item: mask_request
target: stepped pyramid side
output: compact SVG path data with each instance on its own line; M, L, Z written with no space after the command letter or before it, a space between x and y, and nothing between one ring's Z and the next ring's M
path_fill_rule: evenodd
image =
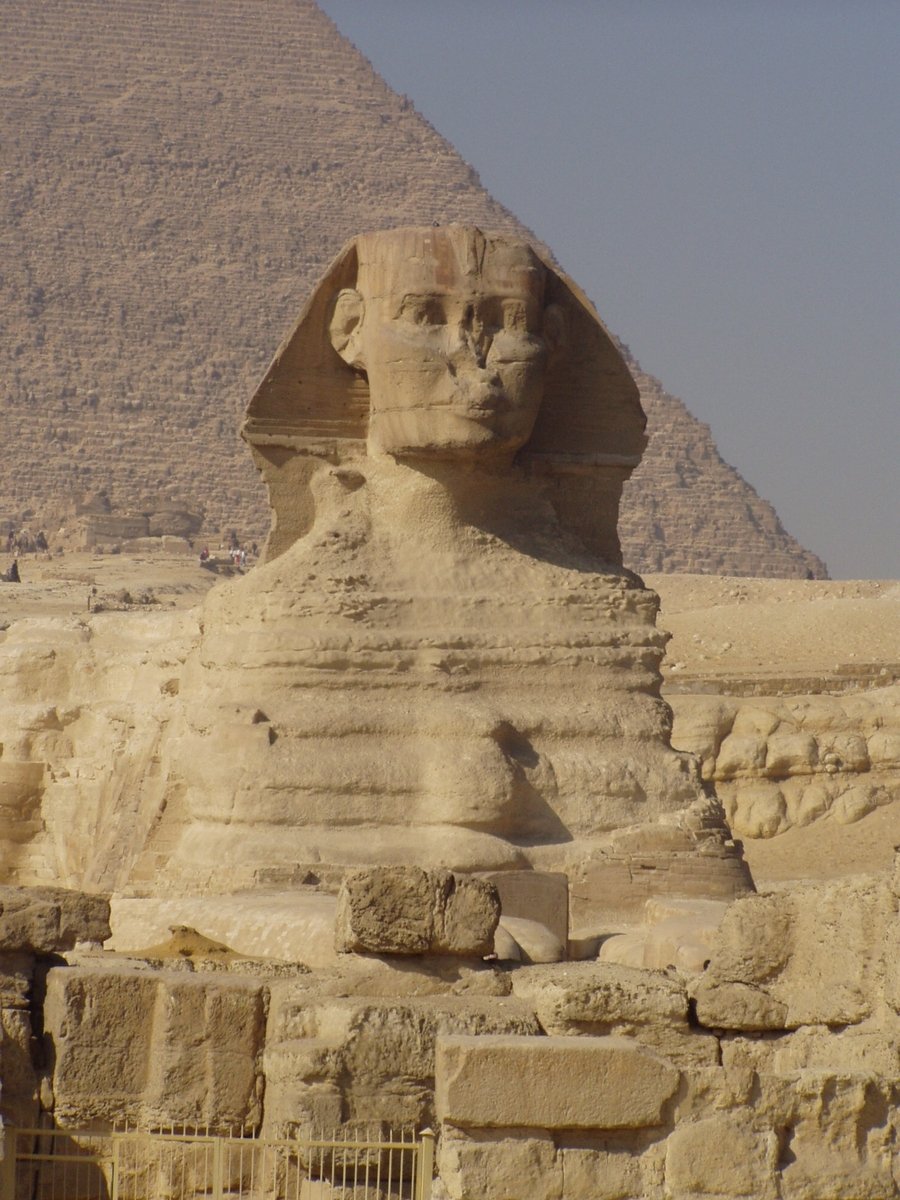
M173 502L205 506L208 530L236 526L243 537L261 537L269 523L264 491L236 434L246 400L315 280L344 241L360 230L414 223L463 221L500 231L528 233L514 216L492 199L452 147L403 98L392 91L311 0L189 0L10 0L4 7L4 69L0 89L0 131L4 147L0 281L5 330L0 392L5 452L0 487L0 521L50 523L81 491L106 489L117 509L154 509ZM700 569L747 573L770 561L773 574L805 574L811 557L767 521L745 518L760 500L716 455L705 429L663 397L651 410L651 427L678 426L680 454L698 467L723 533L717 544L711 519L704 524L703 547L684 540L700 487L687 496L672 475L672 445L657 435L642 473L652 487L632 487L625 522L628 563L640 570L694 561ZM718 502L723 488L736 503Z
M794 539L784 528L774 507L719 455L709 427L692 416L680 399L666 392L659 380L642 371L636 362L629 360L648 419L649 443L640 466L625 484L618 530L625 562L645 572L828 578L826 564Z

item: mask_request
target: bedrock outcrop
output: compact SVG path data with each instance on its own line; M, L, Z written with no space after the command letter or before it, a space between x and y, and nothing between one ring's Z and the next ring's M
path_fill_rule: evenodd
M699 757L703 778L714 784L736 836L766 838L824 819L850 825L900 797L900 686L896 685L857 692L745 697L683 694L672 697L675 716L674 743Z

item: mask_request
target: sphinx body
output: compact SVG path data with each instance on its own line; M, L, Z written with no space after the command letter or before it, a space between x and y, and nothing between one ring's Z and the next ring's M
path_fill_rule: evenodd
M45 682L53 718L24 713L21 759L44 759L16 785L15 810L6 874L13 879L153 894L222 893L354 865L410 862L465 871L527 869L565 870L587 909L605 905L619 886L652 868L665 890L728 897L750 884L716 801L705 795L694 760L670 747L670 711L659 695L665 636L656 628L657 597L622 567L615 530L619 492L644 447L644 420L635 386L612 340L578 289L525 244L454 226L363 235L341 252L280 349L251 403L243 432L269 489L274 521L264 565L211 591L199 612L159 641L153 662L140 644L129 650L135 669L77 660L87 630L74 630L69 703L59 704L60 652ZM153 705L128 710L121 687L158 697Z
M408 862L470 871L530 867L580 872L609 854L622 830L668 828L682 849L727 844L728 832L704 796L693 760L670 748L670 712L658 693L665 638L655 627L656 597L618 562L614 510L619 488L643 447L643 419L633 386L613 344L584 300L527 246L452 226L445 230L404 230L358 238L348 266L346 251L283 346L251 406L245 433L270 487L276 519L267 562L246 578L213 590L205 603L200 640L182 675L179 718L170 726L165 753L165 808L136 867L136 877L161 876L171 888L253 885L277 868ZM367 417L360 425L358 388L368 388ZM744 880L735 854L723 875ZM303 371L314 381L311 399L304 391Z

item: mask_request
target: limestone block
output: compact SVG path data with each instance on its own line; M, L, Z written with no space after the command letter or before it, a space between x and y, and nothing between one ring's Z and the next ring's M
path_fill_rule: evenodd
M587 1038L553 1037L538 1038L449 1036L437 1041L435 1106L440 1119L461 1127L593 1128L604 1129L655 1127L664 1121L664 1107L677 1088L680 1074L673 1066L628 1039L615 1037ZM534 1080L534 1087L522 1086L526 1080Z
M110 936L109 919L109 903L106 897L51 887L24 888L0 886L0 948L3 952L30 951L40 955L73 948L79 941L101 943Z
M515 995L532 1003L542 1026L548 1034L588 1033L594 1036L637 1026L664 1024L687 1029L688 999L683 983L660 972L640 970L609 963L572 963L561 969L548 968L514 973L513 990Z
M776 1030L787 1028L788 1014L787 1006L773 997L763 989L739 982L715 983L704 978L696 987L695 996L697 1018L701 1025L713 1029Z
M752 1103L757 1086L756 1070L753 1066L740 1063L734 1064L724 1061L720 1064L696 1067L684 1073L684 1089L679 1095L675 1116L675 1125L704 1118L715 1112L721 1112L744 1108Z
M668 1138L666 1150L666 1192L675 1198L701 1196L750 1197L760 1200L776 1196L775 1169L776 1140L773 1134L761 1134L754 1131L745 1118L721 1115L679 1126Z
M440 1179L450 1200L561 1200L563 1193L563 1167L551 1136L543 1130L461 1131L444 1126L438 1156L438 1168Z
M728 1029L789 1029L804 1025L838 1025L859 1023L871 1013L880 991L884 942L897 919L886 879L862 877L821 885L800 885L767 895L747 897L736 902L728 910L720 928L709 967L694 986L698 1018L704 1024Z
M564 1148L558 1153L562 1163L564 1200L625 1200L644 1195L644 1190L640 1158L624 1150L613 1151L583 1148Z
M792 824L803 827L812 823L824 815L831 807L833 798L830 788L823 783L818 781L809 784L799 793L796 803L793 807L789 808Z
M44 1015L46 1035L52 1045L54 1112L61 1124L80 1125L92 1120L129 1118L153 1124L172 1122L251 1125L258 1121L259 1059L264 1031L265 993L259 981L226 975L137 970L129 967L97 964L91 967L53 968L48 975Z
M843 1031L818 1026L804 1027L780 1037L768 1039L735 1037L721 1038L723 1066L784 1075L804 1071L867 1075L874 1078L893 1079L900 1076L900 1047L898 1043L896 1026L878 1030L866 1030L851 1026Z
M3 1122L23 1127L35 1127L38 1108L38 1082L32 1054L32 1027L30 1014L26 1009L4 1007L0 1012L0 1075L2 1079L2 1090L0 1094L0 1112Z
M491 952L493 938L501 913L501 903L496 887L489 881L481 878L440 872L439 901L435 910L435 927L430 949L431 953L473 957L481 957Z
M780 778L797 774L809 774L818 762L818 748L815 740L809 733L774 733L768 738L766 751L765 772L770 777Z
M514 973L513 993L532 1004L543 1029L550 1035L619 1036L633 1038L646 1048L680 1067L715 1063L718 1058L718 1045L714 1038L691 1029L688 1022L688 999L684 986L680 981L660 972L609 963L576 963L560 969L545 968Z
M718 928L714 944L715 951L714 966L716 974L722 978L751 983L760 983L778 973L786 962L791 952L793 925L790 905L780 895L756 895L739 899L728 908Z
M405 954L423 954L427 952L434 934L434 897L432 883L427 873L419 868L390 867L347 873L341 887L335 919L335 942L338 952L363 952Z
M780 1162L780 1195L787 1200L819 1200L823 1195L841 1200L892 1200L897 1195L896 1158L897 1116L897 1079L881 1080L857 1074L844 1075L822 1071L805 1071L781 1080L778 1117L781 1131ZM766 1076L759 1076L762 1093L772 1092Z
M732 724L732 731L737 736L756 736L766 738L778 729L780 722L780 714L770 706L766 706L764 701L755 700L747 703L736 702L737 708L733 715Z
M485 880L475 877L457 876L445 871L426 872L416 867L395 866L364 869L348 872L339 892L335 924L336 948L341 952L417 955L428 953L479 957L491 952L494 934L500 915L499 899L495 888Z
M416 997L354 997L317 994L315 976L272 984L265 1061L266 1088L265 1125L268 1136L290 1136L297 1126L313 1124L338 1095L343 1116L352 1112L360 1119L419 1124L432 1122L436 1040L443 1034L489 1035L508 1034L531 1038L540 1034L540 1026L528 1006L512 998L501 1001L470 995L431 995Z

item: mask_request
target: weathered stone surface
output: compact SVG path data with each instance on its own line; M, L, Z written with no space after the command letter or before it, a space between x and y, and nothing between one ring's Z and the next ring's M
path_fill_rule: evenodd
M546 968L514 973L513 994L532 1004L545 1032L552 1035L606 1036L611 1035L633 1038L649 1050L681 1067L715 1063L719 1053L717 1039L691 1030L688 1021L688 998L683 982L661 972L642 970L611 963L570 963L564 969Z
M434 939L434 911L436 898L432 878L423 870L413 867L388 867L350 872L345 878L339 894L335 925L336 946L339 952L360 952L410 954L425 954Z
M897 1040L897 1025L887 1023L879 1028L851 1027L838 1031L824 1026L804 1027L776 1038L726 1036L721 1039L722 1063L728 1067L786 1075L802 1071L817 1071L838 1074L857 1074L879 1079L894 1079L900 1074L900 1047Z
M35 1126L38 1112L38 1078L32 1054L32 1042L33 1032L30 1014L25 1007L8 1008L4 1006L0 1011L0 1076L2 1083L0 1094L0 1115L4 1123L26 1128Z
M702 1025L712 1029L781 1030L789 1027L787 1005L772 996L762 988L736 981L716 983L711 978L698 984L695 995L698 1019Z
M836 1073L810 1071L772 1081L760 1077L764 1098L775 1083L775 1096L779 1095L781 1141L779 1157L779 1193L788 1200L817 1200L824 1195L844 1200L863 1197L869 1200L886 1200L897 1195L896 1137L898 1132L897 1103L900 1098L895 1079L883 1081Z
M499 1127L516 1125L550 1129L573 1128L637 1128L662 1124L665 1104L674 1094L680 1077L678 1070L626 1038L446 1037L438 1040L435 1103L439 1119L461 1127ZM538 1086L523 1089L523 1080L541 1081Z
M593 1200L630 1200L644 1194L644 1184L640 1156L625 1149L609 1150L570 1147L562 1149L558 1154L562 1164L563 1182L563 1198L581 1198Z
M514 1129L497 1132L465 1132L445 1126L441 1141L438 1164L441 1183L449 1200L562 1200L563 1196L579 1197L579 1193L563 1189L563 1164L550 1135L542 1130Z
M44 1016L45 1035L51 1050L54 1115L61 1125L80 1126L95 1120L129 1119L152 1126L170 1123L252 1126L259 1120L261 1084L260 1062L265 1027L266 991L258 981L218 974L206 975L142 970L105 963L92 967L59 967L49 971Z
M706 1026L730 1029L791 1029L803 1025L847 1025L865 1020L878 1005L890 975L884 949L893 943L896 912L886 879L862 877L828 884L808 885L739 900L729 908L719 929L709 968L693 986L698 1020Z
M462 876L446 872L440 882L439 901L435 909L435 925L432 946L433 953L472 957L481 957L490 952L501 911L501 903L496 887L487 880L470 876Z
M659 1024L687 1029L688 999L683 982L659 972L639 970L613 964L587 963L570 963L564 969L546 968L516 973L513 978L514 995L531 1002L547 1034L585 1033L593 1036L631 1031L636 1027Z
M475 994L347 997L347 986L324 983L328 993L338 989L341 994L320 994L315 976L293 982L273 983L265 1057L266 1092L265 1131L270 1136L291 1136L294 1131L347 1118L396 1124L432 1124L436 1042L441 1034L512 1035L537 1039L541 1027L528 1006L513 999L496 1000Z
M21 951L45 954L73 948L77 942L103 943L110 935L108 898L51 887L30 888L0 887L0 951L7 953Z
M674 1197L716 1196L745 1197L761 1200L777 1195L774 1172L777 1145L775 1133L761 1134L748 1127L746 1119L729 1116L718 1116L681 1126L668 1138L666 1152L666 1176L667 1192Z
M335 942L339 952L415 955L426 954L445 954L466 957L482 957L492 951L494 934L500 917L500 903L494 886L481 878L459 876L446 872L427 872L415 867L396 866L348 872L339 891L335 923Z
M723 697L719 695L670 695L674 712L673 743L702 757L704 778L715 782L734 832L740 837L769 838L831 815L843 824L851 824L900 796L896 749L900 742L900 688L895 684L835 695Z

